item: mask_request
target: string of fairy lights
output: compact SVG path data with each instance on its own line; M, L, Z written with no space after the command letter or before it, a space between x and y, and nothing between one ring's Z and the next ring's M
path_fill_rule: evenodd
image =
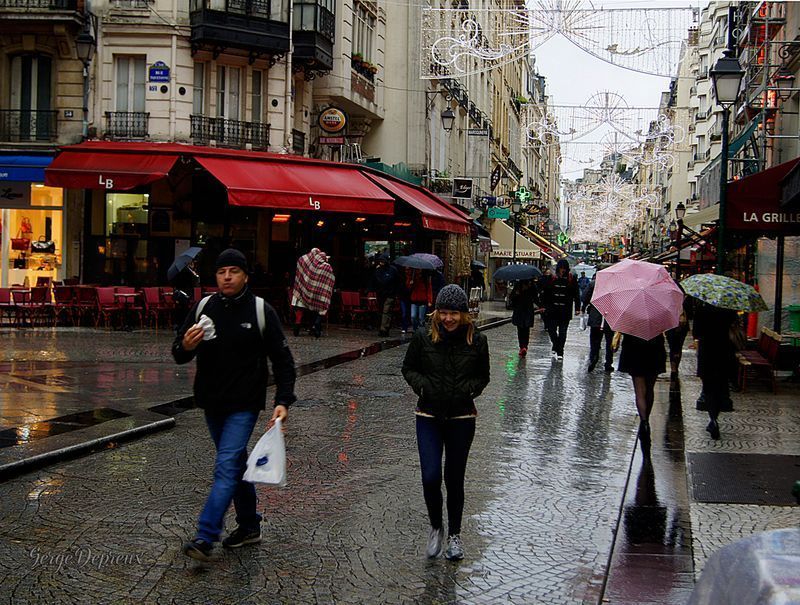
M422 8L422 46L420 73L422 79L458 78L488 71L523 58L554 36L562 36L589 54L622 68L652 75L669 76L675 73L686 49L686 35L689 27L697 23L698 11L694 8L641 8L597 9L578 0L541 0L519 9L475 8ZM561 157L574 165L596 166L613 159L613 169L595 171L564 193L570 211L571 237L574 241L602 241L625 232L649 212L657 211L660 203L655 192L621 178L618 168L635 165L641 169L667 170L675 164L675 153L686 147L685 132L670 119L680 109L671 107L671 115L658 107L630 107L621 94L602 90L580 105L548 105L545 112L538 105L524 105L521 114L523 147L541 149L557 145Z

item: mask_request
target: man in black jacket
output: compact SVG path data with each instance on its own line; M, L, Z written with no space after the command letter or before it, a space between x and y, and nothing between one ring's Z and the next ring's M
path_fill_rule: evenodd
M599 360L600 348L601 342L605 337L605 361L604 370L609 373L613 371L613 351L612 344L614 332L597 309L591 302L596 282L596 273L582 295L582 312L588 313L588 317L587 324L590 329L590 348L588 372L592 372Z
M378 297L378 308L381 309L381 317L379 331L379 336L383 337L388 336L391 326L395 302L398 294L400 278L399 274L396 268L390 264L388 256L381 255L376 258L376 268L373 278L375 287Z
M295 401L294 388L296 375L294 362L275 310L264 301L263 315L256 310L257 299L247 287L248 271L246 258L239 250L227 249L216 260L216 278L219 292L206 299L201 310L195 305L179 330L172 348L173 357L179 365L197 359L194 394L196 404L205 411L206 421L217 451L212 488L199 519L196 537L183 545L183 553L202 562L210 560L214 542L218 540L223 527L225 513L233 500L238 527L222 543L224 547L235 548L261 541L260 521L254 485L241 479L246 467L248 443L260 412L265 406L268 375L267 357L271 360L275 376L276 392L273 413L267 429L278 419L286 420L288 406Z
M568 260L562 259L556 263L556 274L543 282L541 301L545 310L544 315L544 322L552 343L552 356L559 360L563 360L564 348L569 323L573 315L573 308L576 314L580 314L580 303L578 287L575 279L570 273Z

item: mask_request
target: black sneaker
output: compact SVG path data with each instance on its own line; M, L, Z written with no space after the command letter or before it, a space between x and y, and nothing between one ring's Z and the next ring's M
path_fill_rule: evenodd
M238 548L248 544L253 544L260 543L262 539L260 527L254 530L245 529L241 527L237 527L231 534L222 541L222 545L227 548Z
M185 542L182 548L182 552L186 555L194 559L205 562L212 561L211 555L213 548L213 544L199 538L195 538L190 541Z

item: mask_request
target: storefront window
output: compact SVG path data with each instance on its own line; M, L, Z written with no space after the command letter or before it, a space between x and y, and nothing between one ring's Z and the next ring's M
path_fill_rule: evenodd
M148 221L148 194L129 194L111 193L106 196L106 235L133 235L146 236Z
M2 210L3 240L3 252L1 280L3 287L16 285L33 286L64 278L60 273L63 263L63 189L47 187L41 184L17 183L15 189L21 191L22 195L11 202Z

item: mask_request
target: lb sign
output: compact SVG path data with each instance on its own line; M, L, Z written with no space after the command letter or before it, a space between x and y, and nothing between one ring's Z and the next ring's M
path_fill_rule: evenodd
M320 113L318 123L321 129L327 133L334 134L343 132L347 123L347 118L344 112L337 108L333 107L329 107Z

